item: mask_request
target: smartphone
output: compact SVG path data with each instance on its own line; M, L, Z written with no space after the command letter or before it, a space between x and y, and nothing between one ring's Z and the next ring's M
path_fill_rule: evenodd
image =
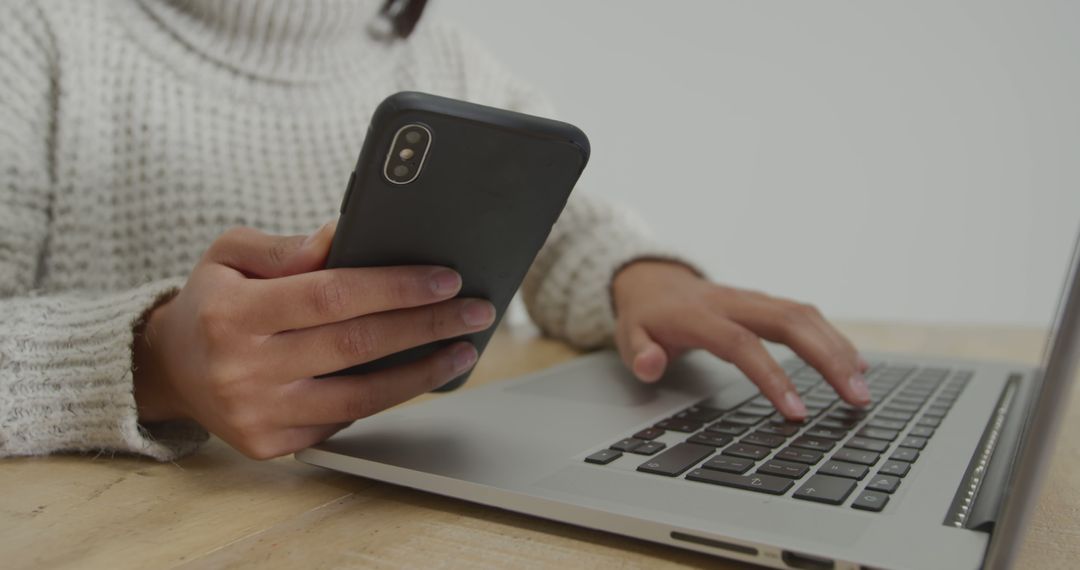
M341 371L334 375L367 373L421 359L441 347L463 339L472 343L481 354L565 205L591 154L588 139L579 128L566 123L418 92L400 92L385 99L374 112L355 170L350 177L341 208L341 215L327 261L328 268L409 265L441 265L459 271L463 284L459 296L485 298L496 308L496 322L486 331L417 347ZM440 391L456 389L467 380L468 372L441 387Z

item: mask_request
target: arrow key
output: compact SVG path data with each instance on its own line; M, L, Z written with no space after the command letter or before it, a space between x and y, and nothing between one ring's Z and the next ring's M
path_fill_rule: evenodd
M865 490L852 502L852 508L874 512L880 512L885 506L889 500L889 495L871 490Z
M841 504L850 494L856 486L856 482L850 479L818 474L814 474L793 494L793 498L835 505Z

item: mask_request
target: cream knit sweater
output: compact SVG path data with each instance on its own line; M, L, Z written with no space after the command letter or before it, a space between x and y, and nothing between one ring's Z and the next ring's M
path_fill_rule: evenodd
M41 454L63 450L130 452L167 460L191 451L207 436L199 426L184 422L141 426L133 399L132 332L148 310L175 292L206 247L229 226L246 225L277 234L305 234L334 216L372 111L386 95L403 89L419 90L542 115L552 114L540 98L505 72L472 40L446 26L424 21L408 41L377 40L365 30L380 3L376 0L188 0L0 0L0 456ZM608 342L614 324L606 288L615 269L634 258L661 255L626 213L577 191L526 279L522 294L530 314L543 330L584 348Z

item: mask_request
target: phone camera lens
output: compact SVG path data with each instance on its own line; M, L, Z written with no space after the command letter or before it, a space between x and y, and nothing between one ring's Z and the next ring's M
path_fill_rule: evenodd
M405 134L405 140L410 144L415 144L419 142L422 138L422 134L417 131L410 131Z
M402 178L406 177L409 173L409 168L404 165L398 165L393 168L393 174L395 177Z

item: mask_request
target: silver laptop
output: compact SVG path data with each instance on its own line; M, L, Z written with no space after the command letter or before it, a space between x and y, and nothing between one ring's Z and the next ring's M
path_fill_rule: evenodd
M577 525L776 568L1002 568L1011 566L1039 491L1080 354L1080 247L1076 248L1042 367L894 354L869 354L873 408L860 411L840 401L816 371L776 349L810 409L811 419L801 425L785 422L735 368L703 354L691 354L676 363L660 384L647 386L632 378L613 352L596 353L542 372L449 395L368 418L319 445L296 454L303 462L378 480Z

